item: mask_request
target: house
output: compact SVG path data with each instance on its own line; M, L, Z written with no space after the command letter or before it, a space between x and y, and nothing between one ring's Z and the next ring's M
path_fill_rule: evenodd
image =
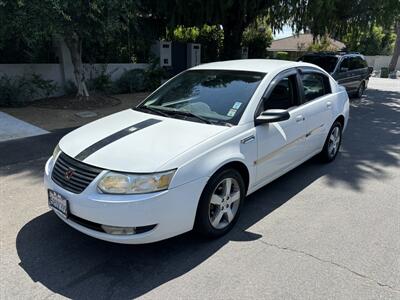
M278 54L278 52L285 52L288 54L282 53L288 59L295 60L309 50L309 46L313 44L313 35L309 33L305 33L301 34L279 39L272 41L271 46L267 49L269 56L274 58L278 57L282 54ZM344 43L328 37L327 40L329 43L328 47L330 51L338 51L343 49L346 47Z

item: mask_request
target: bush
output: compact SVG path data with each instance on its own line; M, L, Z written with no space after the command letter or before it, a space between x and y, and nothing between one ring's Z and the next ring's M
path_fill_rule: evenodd
M281 51L276 53L276 57L275 57L276 59L285 60L289 60L289 56L288 52L285 52Z
M129 70L124 72L121 76L116 82L117 91L120 93L132 93L137 92L152 91L157 88L161 83L161 79L165 78L166 74L165 70L158 65L158 60L153 60L147 69L135 69Z
M48 97L56 91L58 87L52 80L44 80L40 75L36 74L32 74L29 76L19 76L11 77L7 75L0 76L0 106L10 107L14 107L23 106L28 104L34 100L41 97Z
M389 68L385 67L383 67L382 66L381 71L380 77L383 78L388 78L389 76Z
M144 71L144 80L145 90L148 91L152 91L160 86L163 78L166 78L167 75L165 70L159 66L159 62L158 59L154 59L150 62L150 66Z
M65 83L64 87L64 91L65 95L70 96L76 95L78 90L78 89L74 81L73 80L69 80Z
M107 73L107 65L102 65L100 69L101 70L94 69L93 74L92 71L90 77L86 82L86 84L89 91L98 92L102 92L107 94L111 94L115 92L115 87L113 82L111 78L112 73L116 71L116 70Z
M121 75L121 76L116 82L117 89L119 93L128 93L141 92L145 90L145 84L144 82L145 74L144 70L140 69L134 69L126 71Z

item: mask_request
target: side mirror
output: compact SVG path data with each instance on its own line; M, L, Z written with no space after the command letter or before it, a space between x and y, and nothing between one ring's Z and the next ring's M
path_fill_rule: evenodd
M279 109L270 109L263 112L256 118L255 123L257 125L282 121L287 120L290 118L290 114L287 110Z
M343 67L341 67L340 70L340 72L345 72L349 71L349 68Z

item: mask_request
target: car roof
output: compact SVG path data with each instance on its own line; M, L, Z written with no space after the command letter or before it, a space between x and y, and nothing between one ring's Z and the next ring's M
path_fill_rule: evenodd
M352 57L359 57L363 58L365 57L361 54L357 52L309 52L307 53L306 53L302 56L319 56L338 57L343 57L347 56Z
M208 63L196 66L189 70L226 70L249 71L258 72L269 73L283 69L292 68L290 67L310 66L307 63L291 61L271 59L243 59L239 60L233 60Z

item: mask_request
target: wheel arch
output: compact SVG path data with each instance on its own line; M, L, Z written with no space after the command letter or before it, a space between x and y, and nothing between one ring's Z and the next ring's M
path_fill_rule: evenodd
M340 115L335 119L334 124L337 120L342 126L342 128L344 128L345 122L345 117L342 115Z
M224 170L229 169L233 169L239 172L245 184L245 192L246 194L249 188L250 177L250 173L246 165L242 162L237 160L232 160L234 161L227 162L218 168L213 174L210 178Z

